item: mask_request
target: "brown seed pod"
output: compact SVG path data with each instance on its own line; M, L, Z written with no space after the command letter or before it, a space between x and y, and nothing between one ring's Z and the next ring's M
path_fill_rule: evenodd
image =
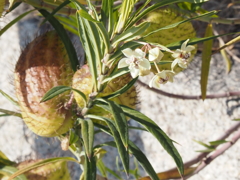
M85 94L87 99L92 91L93 82L92 84L92 77L88 65L84 65L74 74L73 78L72 87L81 91ZM132 80L130 74L127 74L120 77L114 79L110 82L107 85L103 92L98 94L98 97L101 97L109 95L114 92L118 90L128 83ZM112 100L119 104L127 106L132 108L136 108L135 107L137 103L137 94L135 86L132 86L129 90L119 96L116 97L111 99ZM103 116L110 118L112 117L111 114L99 107L95 106L89 110L89 113L96 115ZM79 107L83 108L84 104L84 102L82 98L78 93L74 92L74 97Z
M55 31L50 31L36 38L26 46L16 64L14 75L16 94L19 102L21 113L24 121L29 128L35 133L41 136L50 137L59 135L67 132L71 128L73 123L72 116L72 111L64 108L64 104L69 99L68 94L64 93L48 101L40 103L41 100L47 91L56 86L62 85L71 86L71 80L73 72L71 68L67 53L63 43Z

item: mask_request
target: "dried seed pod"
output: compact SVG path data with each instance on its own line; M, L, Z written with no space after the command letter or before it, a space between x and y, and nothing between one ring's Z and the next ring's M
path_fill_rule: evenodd
M59 135L67 132L71 128L73 123L72 116L72 111L65 109L64 104L69 99L68 94L64 93L49 101L40 103L40 101L47 91L56 86L62 85L71 86L71 79L73 74L68 57L68 56L63 43L55 31L51 31L39 36L26 46L17 62L15 69L14 76L16 92L16 95L18 99L22 116L25 123L33 132L41 136L50 137Z
M59 161L55 162L45 165L39 167L31 170L25 173L24 174L28 180L69 180L70 178L70 174L68 170L67 165L65 161ZM42 160L29 160L20 163L17 165L17 169L19 169L19 170L29 166Z
M93 84L92 82L92 78L88 65L84 65L74 74L73 78L72 87L81 91L88 97L92 91ZM106 88L104 89L102 93L99 93L98 97L101 97L109 95L114 92L118 90L128 83L129 83L132 78L131 78L130 74L127 74L120 77L116 78L107 84ZM119 104L127 106L133 108L135 108L137 101L137 94L135 86L132 86L129 90L119 96L116 97L111 99L112 100ZM96 115L103 116L110 118L113 117L108 112L99 107L94 106L94 107L89 110L89 113ZM84 106L84 102L82 98L78 93L74 92L74 97L79 107L83 108Z

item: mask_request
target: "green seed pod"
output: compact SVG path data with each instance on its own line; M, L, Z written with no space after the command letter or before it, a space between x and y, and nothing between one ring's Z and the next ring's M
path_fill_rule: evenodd
M14 75L16 94L19 103L22 116L25 123L33 132L41 136L50 137L60 135L67 132L73 126L72 114L72 110L65 109L64 104L69 99L68 94L64 93L53 99L45 102L39 103L47 91L56 86L62 85L71 86L71 79L73 74L68 57L68 56L63 43L55 31L50 31L36 38L30 43L26 47L23 51L16 65Z
M181 24L176 27L164 30L159 31L148 36L144 39L147 41L160 44L163 45L167 45L174 42L188 39L192 38L196 36L196 33L190 21L185 23ZM165 26L167 26L184 20L184 18L173 11L174 10L168 9L161 9L153 12L149 13L145 20L152 23L145 33L144 32L145 35L149 33ZM173 61L174 59L171 54L172 53L166 52L164 52L164 56L163 56L162 60L167 61ZM160 70L171 70L171 63L166 64L158 66ZM189 62L191 61L196 53L196 47L191 53L191 58L190 56ZM177 66L174 70L176 74L177 73L183 70L181 67ZM153 72L157 72L154 66L152 68Z
M72 87L81 91L88 97L92 91L93 84L92 82L92 78L88 65L84 65L74 74L73 78ZM130 74L126 74L118 78L116 78L107 84L106 88L104 89L102 93L99 93L98 97L101 97L109 95L114 92L121 88L125 85L130 82L131 78ZM137 101L137 94L136 89L133 85L128 91L121 95L112 99L110 100L112 100L119 104L127 106L133 108L135 108ZM93 106L89 111L89 113L96 115L112 118L111 114L99 107ZM74 97L79 107L83 108L84 106L84 102L82 98L78 93L74 92Z

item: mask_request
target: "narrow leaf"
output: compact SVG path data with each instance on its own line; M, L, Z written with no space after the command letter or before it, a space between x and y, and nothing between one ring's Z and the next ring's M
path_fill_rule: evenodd
M109 106L111 110L112 115L113 114L116 126L117 129L124 145L126 148L127 150L128 144L128 138L129 140L128 133L128 127L127 120L125 116L123 111L119 105L113 101L108 101Z
M116 97L119 96L127 91L133 86L134 86L135 82L137 81L138 77L137 77L133 79L127 84L120 89L107 96L104 96L101 98L106 99L111 99Z
M20 15L16 18L10 22L4 27L0 30L0 35L1 37L3 33L9 29L9 28L20 20L27 15L32 12L36 10L34 9L29 11L28 11Z
M18 170L16 167L8 166L0 166L0 175L2 174L8 176L10 176L15 173L19 171ZM22 174L16 177L15 178L14 180L28 180L24 174Z
M26 172L41 166L53 163L53 162L62 161L70 161L78 163L79 162L75 159L71 157L58 157L56 158L52 158L48 159L35 163L20 170L19 170L15 173L9 177L9 180L11 180L16 177Z
M196 16L192 18L186 19L182 21L176 22L178 23L171 24L167 26L165 26L156 30L153 31L145 35L144 37L146 37L152 34L160 31L163 30L172 28L177 27L177 26L186 22L188 22L192 20L200 18L205 17L211 16L217 13L217 11L210 11L212 12L208 12L204 14L197 16Z
M210 145L215 146L229 142L230 141L223 140L219 140L217 141L213 141L209 142Z
M123 164L124 169L127 174L129 174L129 159L128 150L126 150L126 148L123 143L118 130L117 130L115 122L112 120L107 118L94 115L87 114L86 117L100 120L105 122L111 131L112 136L113 136L116 143L117 148L122 162ZM108 133L109 133L107 128L106 130L106 127L103 127L104 131Z
M173 142L163 131L156 123L143 114L135 110L128 107L122 105L121 107L126 116L127 116L135 120L146 128L152 135L156 137L156 139L160 142L163 147L169 154L174 160L177 166L180 173L183 174L184 172L183 164L182 159L180 155L177 150L173 144ZM103 103L105 102L100 100L102 99L98 99L102 104L101 103L95 104L100 107L110 112L110 107Z
M62 3L50 13L48 17L44 19L44 21L40 24L43 24L49 20L49 18L53 17L58 11L70 3L70 1L68 0L66 0Z
M224 44L226 45L224 45L217 50L218 51L219 51L227 47L240 41L240 35L235 38L226 43Z
M58 86L54 87L47 92L43 97L40 102L44 102L49 100L57 96L58 95L62 94L63 93L72 89L71 87L65 86Z
M84 144L86 154L90 162L92 155L93 150L94 134L94 128L92 120L83 120L82 118L81 123L81 132Z
M85 156L84 171L84 180L95 180L96 178L96 170L97 172L96 165L96 160L94 156L93 155L89 161L86 154Z
M72 68L74 72L78 70L77 69L79 65L77 54L74 47L63 26L54 16L51 16L51 14L45 10L43 9L39 9L41 10L37 10L46 18L48 18L48 20L57 32L61 39L64 44L65 47L69 57L71 64Z
M146 171L148 173L152 180L159 180L159 179L156 172L155 171L151 164L148 160L144 153L132 142L130 140L129 145L129 150L136 158L141 165Z
M22 118L22 117L21 113L16 112L3 109L0 108L0 112L5 114L1 114L0 115L1 118L1 115L4 116L14 116Z
M106 82L109 82L114 79L121 76L130 72L128 67L124 68L122 68L113 73L106 78L102 81L102 84Z
M146 22L144 22L137 26L133 26L119 35L114 38L113 41L113 46L114 46L120 42L124 42L123 41L127 42L141 38L141 36L150 25L150 23Z
M0 89L0 93L6 98L13 104L19 106L18 102L15 100L9 95Z
M108 27L108 33L111 34L112 34L113 29L114 25L113 16L113 2L115 1L111 0L103 0L102 3L101 14L101 18L103 23L105 27Z
M210 146L200 141L195 140L193 141L209 149L213 148L213 146Z
M206 97L207 87L208 77L210 65L210 63L212 51L213 40L208 40L210 41L205 41L203 44L202 61L201 74L201 78L200 82L201 86L201 96L204 101ZM212 28L212 24L208 24L207 29L206 27L205 37L212 36L213 32Z

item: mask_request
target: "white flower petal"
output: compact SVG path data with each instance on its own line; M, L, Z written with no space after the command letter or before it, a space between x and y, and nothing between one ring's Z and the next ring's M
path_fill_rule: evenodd
M129 63L128 65L127 60L130 58L122 58L119 62L118 64L118 68L122 68L128 66L129 66Z
M135 53L137 57L145 58L146 54L145 52L144 52L140 49L135 49Z
M181 46L181 50L185 51L187 44L189 40L188 38Z
M172 62L171 67L172 71L176 65L177 64L178 64L179 59L176 59Z
M122 53L127 57L130 58L132 55L133 57L134 51L131 50L133 49L127 48L123 50L122 49Z
M191 45L188 45L185 50L188 52L189 52L195 49L195 47Z
M143 68L150 70L151 69L151 65L149 61L148 60L144 58L145 59L141 59L143 60L139 62L139 67L140 65L142 69Z
M180 60L179 62L178 60L178 64L181 68L185 68L183 69L187 68L187 63Z
M156 47L157 48L154 48L150 50L149 51L149 61L152 61L159 62L162 58L164 54L160 51L160 49Z
M132 78L136 78L139 74L139 69L133 68L130 69L130 73L132 77Z

